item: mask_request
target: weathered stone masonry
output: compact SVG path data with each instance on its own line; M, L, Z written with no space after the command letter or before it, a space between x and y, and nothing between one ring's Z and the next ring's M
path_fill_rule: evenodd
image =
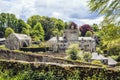
M67 60L59 58L57 58L46 56L35 54L31 54L22 52L18 52L7 50L1 50L0 48L0 59L14 60L18 60L32 62L49 62L63 64L72 64L77 65L81 65L85 66L83 65L94 66L100 67L102 66L98 65L88 63L73 61Z

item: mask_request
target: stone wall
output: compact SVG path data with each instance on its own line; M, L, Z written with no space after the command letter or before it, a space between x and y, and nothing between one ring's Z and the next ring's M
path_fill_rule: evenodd
M96 68L85 66L71 66L73 65L69 66L71 65L62 66L61 64L45 63L40 63L42 62L38 63L32 62L19 61L13 60L14 61L6 60L0 60L0 68L1 72L10 71L10 74L7 74L7 76L5 78L9 75L16 75L16 74L18 75L19 73L26 74L24 73L31 74L33 75L29 75L32 76L34 75L34 76L37 78L32 80L36 80L37 79L42 80L40 79L38 78L40 77L36 75L36 76L34 74L37 74L37 72L39 76L40 74L38 73L42 72L44 71L45 73L50 72L52 71L51 75L53 73L54 75L60 78L61 79L54 79L57 80L70 80L68 79L72 80L89 80L87 79L92 80L120 80L120 71L116 70L110 70L102 68L100 68L94 67ZM71 78L67 79L67 78L71 76L72 76L74 77L70 79ZM73 78L76 78L77 77L79 76L80 76L79 79L78 78L76 79ZM51 78L47 78L46 80L47 80ZM22 75L19 77L23 77ZM44 78L41 79L43 80ZM7 80L9 79L4 79ZM0 76L1 78L1 74ZM27 75L26 77L28 77ZM22 80L21 78L20 80ZM51 80L53 80L52 78ZM32 72L34 73L31 73Z
M86 66L84 65L90 66L94 66L101 67L101 65L97 65L83 62L73 61L59 58L52 57L43 55L35 54L30 53L32 54L28 53L20 52L18 52L7 50L1 50L0 48L0 59L13 60L18 60L32 62L49 62L63 64L70 64L79 65Z

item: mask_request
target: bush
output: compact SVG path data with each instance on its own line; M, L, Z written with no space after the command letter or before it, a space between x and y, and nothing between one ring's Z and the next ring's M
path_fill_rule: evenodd
M100 61L98 60L94 60L90 63L95 64L102 65L104 64Z
M85 52L84 54L83 52L83 57L85 60L86 61L90 60L92 57L91 53L89 52Z
M49 50L49 47L44 47L38 48L40 47L36 48L21 48L22 51L33 52L44 52Z
M7 38L10 34L14 33L14 31L11 27L7 27L9 28L6 28L5 33L5 37Z
M87 31L86 33L86 37L91 37L92 36L92 32L91 31Z
M66 52L68 56L69 59L73 60L77 60L78 59L79 47L77 44L72 44L68 47L68 51L67 49Z

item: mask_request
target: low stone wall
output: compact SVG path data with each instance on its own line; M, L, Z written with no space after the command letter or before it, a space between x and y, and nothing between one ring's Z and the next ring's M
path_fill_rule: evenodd
M35 73L37 72L41 72L43 71L47 72L52 71L55 76L62 78L65 78L63 79L58 79L61 80L68 80L67 77L74 76L72 79L76 78L76 77L80 76L80 78L78 79L74 79L77 80L89 80L87 79L92 80L120 80L120 71L116 70L110 70L102 68L99 68L95 67L97 68L82 66L84 67L80 66L72 66L74 65L68 66L70 65L63 66L60 64L47 63L27 62L16 61L12 60L14 61L6 60L0 60L0 66L1 72L3 72L7 70L11 70L12 73L11 74L15 73L13 74L15 75L21 73L19 72L23 73L23 71L31 72L31 71ZM31 77L33 75L32 73ZM28 74L30 74L29 72Z
M101 65L97 65L83 62L73 61L59 58L52 57L43 55L34 54L30 53L32 54L22 52L18 52L7 50L1 50L0 48L0 59L14 60L18 60L32 62L49 62L63 64L72 64L77 65L88 66L92 66L101 67Z

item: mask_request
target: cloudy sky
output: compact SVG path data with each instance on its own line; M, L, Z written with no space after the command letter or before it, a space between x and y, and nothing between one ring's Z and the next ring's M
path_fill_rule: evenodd
M78 25L89 24L97 23L97 24L101 22L103 20L103 16L101 16L96 13L91 13L89 10L88 4L88 0L0 0L0 13L2 12L6 12L15 14L18 17L16 18L21 18L25 20L27 20L27 18L28 18L32 15L37 15L53 17L59 18L65 21L73 21L77 23Z

